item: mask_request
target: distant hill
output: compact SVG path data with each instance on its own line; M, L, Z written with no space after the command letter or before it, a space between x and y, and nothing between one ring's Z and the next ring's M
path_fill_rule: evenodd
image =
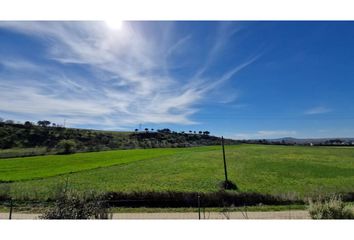
M53 126L44 121L39 121L37 125L29 122L21 124L10 122L0 122L0 149L25 148L35 148L42 147L46 148L46 152L66 153L79 151L80 152L116 149L151 148L184 147L215 145L220 144L221 140L219 137L211 136L208 131L202 131L195 133L176 132L169 129L164 129L153 131L148 130L144 131L120 132L110 131L104 131L84 129L66 128L59 126ZM235 140L226 139L224 144L233 144L238 142Z
M354 146L354 138L306 138L302 139L289 137L284 137L286 138L271 139L267 139L247 140L242 140L241 142L251 143L270 144L274 144L293 145L309 145L330 146Z

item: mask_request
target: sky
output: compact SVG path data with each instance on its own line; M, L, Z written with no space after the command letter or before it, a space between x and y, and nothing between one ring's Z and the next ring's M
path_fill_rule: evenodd
M242 21L226 22L210 21L145 21L112 21L38 21L0 21L0 118L21 121L31 121L46 120L71 127L124 131L130 131L136 128L169 128L176 131L210 131L212 135L223 136L236 139L254 139L292 137L299 138L354 137L354 22L317 22L295 21L290 22Z

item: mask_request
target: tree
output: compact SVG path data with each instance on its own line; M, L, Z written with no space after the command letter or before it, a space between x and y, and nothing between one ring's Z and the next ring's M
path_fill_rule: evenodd
M33 124L31 122L27 121L24 123L25 128L26 127L31 127Z
M61 140L57 145L58 150L59 148L59 153L66 154L74 153L76 150L76 142L73 140Z
M138 132L140 130L136 129L135 128L135 132Z
M16 123L12 120L6 120L5 123L8 124L13 124Z
M190 135L192 132L190 129L189 131Z
M209 135L211 133L208 131L204 131L203 134L205 135Z
M161 133L171 133L171 130L167 128L163 128L165 129L157 130L157 131Z
M199 130L199 134L202 134L204 132L200 131Z
M149 129L147 128L144 129L147 133Z
M37 124L42 127L46 127L50 125L52 123L50 121L46 120L41 120L43 121L38 121Z

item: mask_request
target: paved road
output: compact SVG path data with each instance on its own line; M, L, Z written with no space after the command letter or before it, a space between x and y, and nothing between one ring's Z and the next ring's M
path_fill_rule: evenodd
M226 213L214 212L206 212L205 214L201 213L201 218L204 219L310 219L309 211L301 210L294 210L290 211L285 211L263 212L230 212ZM184 213L117 213L113 214L113 219L198 219L198 213L192 212L186 212ZM40 214L31 214L17 213L13 213L12 219L38 219ZM0 220L8 219L8 213L0 213Z

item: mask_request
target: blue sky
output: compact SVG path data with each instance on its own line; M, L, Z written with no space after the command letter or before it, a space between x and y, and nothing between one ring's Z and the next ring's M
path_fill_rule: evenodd
M141 123L143 128L170 128L176 130L208 130L213 134L234 138L323 137L354 137L354 107L353 103L354 89L354 22L134 22L107 22L0 22L0 118L20 121L45 119L62 124L65 118L67 124L72 127L118 130L133 130Z

